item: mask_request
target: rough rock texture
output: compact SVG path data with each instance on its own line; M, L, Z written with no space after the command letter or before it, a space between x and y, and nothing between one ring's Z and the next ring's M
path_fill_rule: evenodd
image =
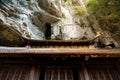
M54 35L55 39L67 40L70 39L93 39L95 36L97 32L98 32L102 33L100 40L106 45L110 43L110 41L114 41L115 44L118 48L120 44L119 38L120 39L120 22L119 10L115 8L120 6L119 5L115 7L114 2L115 1L111 0L110 1L106 0L106 3L104 0L98 1L100 0L0 0L0 43L1 45L10 46L8 45L15 46L19 46L23 43L22 42L21 36L25 36L29 38L44 40L45 39L45 35L44 34L46 29L45 24L48 22L52 24L52 35ZM104 1L104 5L108 4L106 5L108 6L102 6Z
M77 8L76 10L75 8L76 14L74 18L75 22L81 26L82 27L86 28L86 27L91 29L92 30L92 33L90 33L91 31L85 32L88 34L90 34L90 36L94 35L93 33L100 32L101 34L100 38L99 38L102 43L106 45L110 44L111 41L114 42L114 43L116 47L120 47L120 0L114 1L116 0L73 0L73 5L78 7Z
M53 6L49 6L49 8L53 9L54 11L50 11L49 10L49 14L48 12L41 8L38 4L37 0L28 0L30 1L26 0L0 0L0 19L1 23L3 23L4 25L1 24L1 27L6 27L6 29L9 28L7 29L12 29L13 31L13 32L9 34L10 33L6 31L4 35L3 36L1 39L1 43L0 44L7 43L5 44L9 44L9 41L4 41L4 39L6 40L6 38L3 38L3 37L8 36L14 35L15 33L19 34L19 38L21 38L21 36L25 36L30 38L39 39L44 39L45 23L48 22L52 23L60 20L60 18L61 12L56 12L55 14L54 10L55 11L59 11ZM15 36L11 36L13 37L7 37L7 38L14 39L17 37ZM0 33L2 34L5 31L2 31L2 28ZM17 40L15 41L20 42L21 41ZM50 13L54 13L53 15L51 14ZM46 6L47 9L48 6ZM14 43L18 44L16 42ZM46 4L48 4L47 2ZM57 18L56 16L57 14ZM51 2L50 3L51 5Z
M113 41L116 46L119 47L120 45L120 0L91 0L87 3L87 7L89 12L92 17L89 17L89 20L91 21L89 21L92 26L95 25L93 28L96 30L97 30L101 31L102 35L103 36L101 36L104 43L107 44L111 42L109 41ZM90 1L94 1L94 4L91 4L92 6L89 5ZM98 27L101 29L96 28ZM99 25L96 25L97 24Z
M20 35L17 33L15 33L15 31L5 25L3 21L0 21L0 45L3 46L19 46L17 45L22 46L23 44L23 42Z

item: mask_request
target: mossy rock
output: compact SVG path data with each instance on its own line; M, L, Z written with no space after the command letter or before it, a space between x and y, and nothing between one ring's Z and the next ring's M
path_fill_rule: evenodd
M80 14L85 14L85 11L81 6L77 5L73 8L75 8L75 14L82 15Z

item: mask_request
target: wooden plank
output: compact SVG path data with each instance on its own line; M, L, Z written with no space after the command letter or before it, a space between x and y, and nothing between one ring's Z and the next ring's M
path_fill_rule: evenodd
M4 54L2 55L7 54L19 54L17 55L24 54L37 54L42 55L40 54L44 55L42 54L46 55L45 54L47 55L52 54L60 55L58 54L74 54L75 55L82 54L86 55L84 54L88 55L92 54L103 55L108 55L106 54L111 55L120 55L120 49L90 49L82 48L84 49L80 48L82 49L78 48L10 48L12 47L8 48L7 47L5 48L0 48L0 55Z
M35 78L35 68L36 67L32 66L30 74L30 76L29 80L34 80Z
M58 66L58 80L60 80L60 68Z
M85 65L86 64L82 64L82 68L84 77L85 80L90 80L87 69Z

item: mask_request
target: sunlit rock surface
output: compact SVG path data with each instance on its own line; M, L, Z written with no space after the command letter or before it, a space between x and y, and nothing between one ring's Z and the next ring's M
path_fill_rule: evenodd
M23 41L21 38L20 34L16 33L15 32L12 28L9 28L12 26L6 26L2 20L0 20L0 45L3 46L19 46L17 45L22 46L24 42Z
M52 27L52 35L54 35L55 39L65 40L74 39L93 39L98 31L99 33L100 31L101 35L100 38L103 43L107 45L110 41L114 41L117 46L119 46L120 44L120 40L119 42L120 36L120 21L119 23L120 16L115 16L118 14L113 3L115 1L111 0L105 3L110 7L105 6L101 6L101 2L98 0L93 1L92 3L88 2L92 0L0 0L0 27L1 25L0 34L0 44L4 43L7 46L10 42L10 46L14 40L15 45L14 43L13 46L18 46L22 45L17 43L22 43L21 36L25 36L32 39L36 39L43 40L45 39L45 35L44 35L46 28L45 24L48 22L51 23ZM91 7L92 8L90 4L94 3L95 7L96 6L96 2L95 1L98 1L99 8L95 10L92 11ZM101 1L105 2L103 0ZM88 10L91 9L91 11ZM4 30L2 29L5 28Z
M24 35L28 37L38 39L43 39L44 37L43 31L44 32L42 29L44 28L44 24L47 22L53 23L54 22L58 21L59 19L59 17L57 17L46 12L46 11L39 7L38 2L36 1L29 0L31 1L25 0L19 0L21 1L17 0L11 1L12 0L8 1L3 1L5 0L1 1L5 4L0 5L4 8L1 8L6 11L8 15L8 16L5 17L8 19L5 19L10 21L6 22L6 24L11 25L11 24L15 26L12 26L17 29L21 34L22 35Z

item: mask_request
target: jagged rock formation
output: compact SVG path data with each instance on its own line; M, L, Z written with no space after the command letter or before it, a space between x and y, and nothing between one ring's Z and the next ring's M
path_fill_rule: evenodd
M54 11L50 11L48 12L42 9L39 5L37 1L38 0L19 0L21 1L17 0L0 0L0 12L1 18L0 16L1 25L0 23L1 28L6 26L6 28L11 29L15 32L13 34L20 34L19 35L19 39L21 35L22 36L25 36L31 38L40 39L44 39L45 23L48 22L52 23L60 20L61 12L59 12L55 13ZM56 9L58 8L53 7L55 6L53 5L51 5L50 7L49 5L49 8L51 8L56 11L60 11ZM5 31L6 35L5 33L5 37L7 35L11 36L12 35L12 32L10 35L9 33ZM7 37L15 40L16 36L14 37ZM2 42L1 43L1 44L4 43L8 44L4 41ZM48 2L51 4L53 3L52 1ZM54 13L53 15L49 13ZM45 7L48 8L48 4L47 6ZM1 31L2 34L4 31ZM10 42L12 41L8 41L8 43ZM3 37L4 37L4 36L0 36ZM45 3L47 4L49 3L47 3ZM19 40L18 41L19 43Z
M103 33L102 34L99 39L101 39L99 40L103 42L102 43L106 45L110 44L111 41L113 41L117 48L118 46L119 48L120 42L119 43L120 36L119 38L120 34L120 26L119 28L120 24L120 1L118 0L119 1L109 0L72 0L75 2L73 2L76 7L77 5L76 10L75 21L76 23L80 24L81 27L84 27L91 28L93 33L99 32ZM80 5L78 4L80 1ZM84 3L81 3L82 2ZM87 7L84 7L85 6Z
M9 46L8 44L12 45L12 42L14 42L13 46L20 46L22 42L21 36L25 36L29 38L44 40L45 39L45 35L44 34L46 29L45 24L48 22L52 24L52 34L56 37L54 38L63 40L72 39L77 39L75 38L82 39L90 39L94 38L97 32L101 32L102 34L100 40L105 44L109 44L110 41L114 41L117 46L119 46L120 45L119 36L119 27L120 23L119 22L120 16L114 17L114 20L112 17L113 13L118 12L115 10L110 10L111 6L112 8L116 8L115 7L111 1L114 1L112 0L111 0L105 3L110 7L104 6L100 7L97 9L91 8L90 3L91 5L90 1L96 5L95 1L93 0L0 0L0 44L3 45ZM104 10L107 10L105 13ZM102 3L98 1L100 4Z
M20 37L20 35L15 33L14 30L13 30L9 28L5 25L4 24L1 20L0 22L0 42L1 46L16 46L24 44L23 43L23 42Z
M97 26L99 27L101 32L103 33L102 38L102 39L106 45L107 44L111 42L109 41L113 41L116 45L118 48L120 44L120 39L119 41L120 37L119 38L120 34L120 1L118 0L117 1L113 0L89 0L89 1L86 5L90 14L91 15L95 17L95 19L92 21L91 19L90 23L91 21L92 23L91 22L91 26L93 22L94 21L94 23L96 23L95 21L97 21L99 25ZM94 1L95 2L91 4L92 6L89 5L90 3L90 1Z

